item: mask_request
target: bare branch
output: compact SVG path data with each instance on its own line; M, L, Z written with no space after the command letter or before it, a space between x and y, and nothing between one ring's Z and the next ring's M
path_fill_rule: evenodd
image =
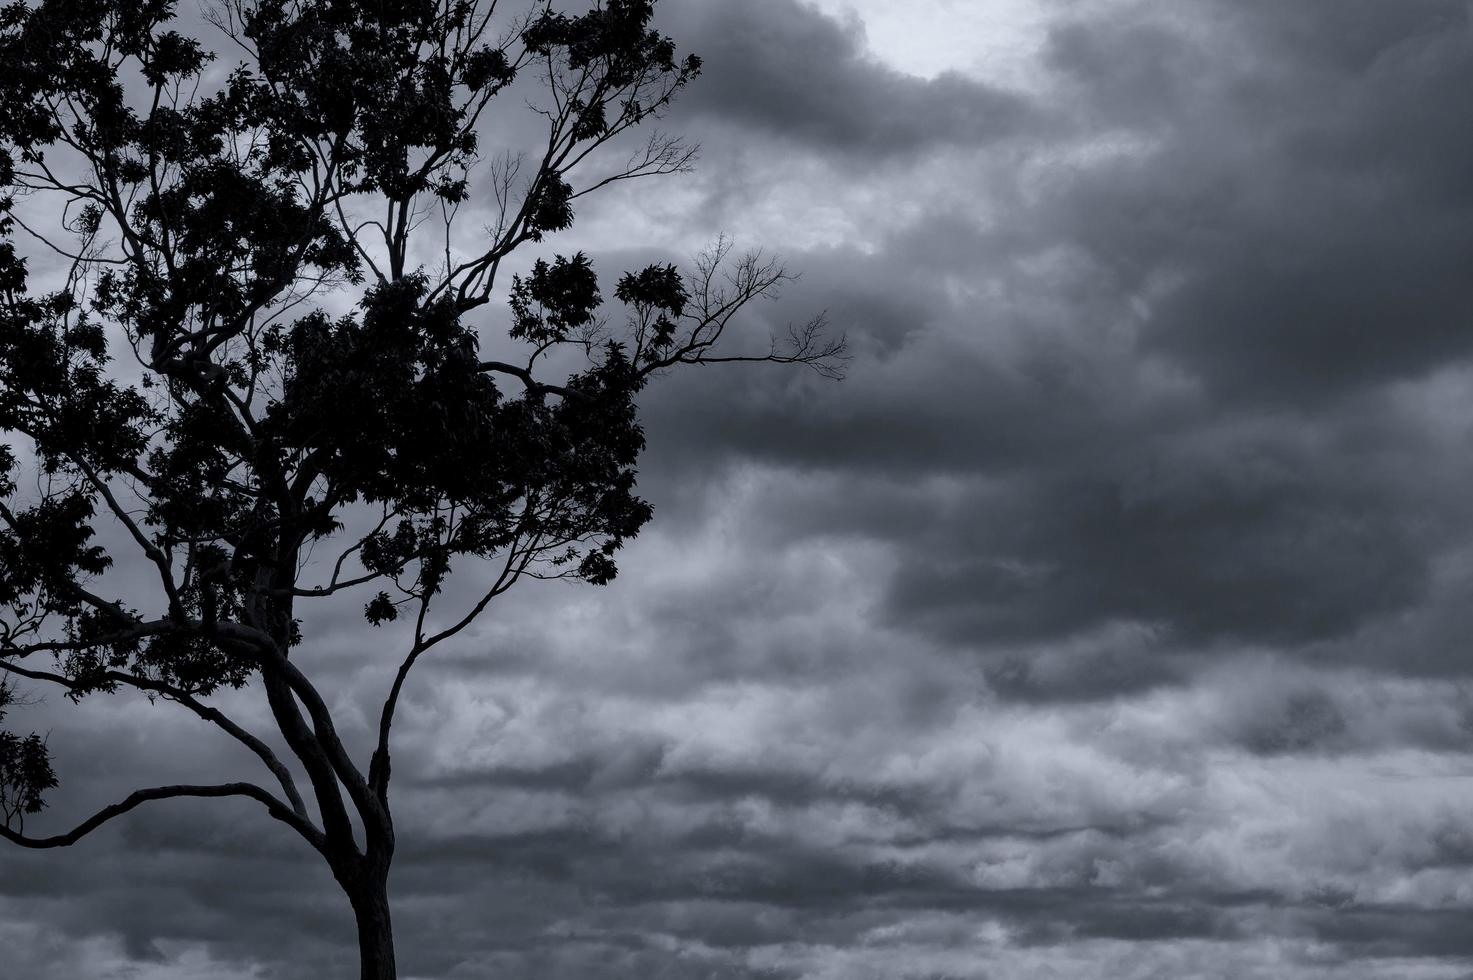
M291 773L266 744L216 708L205 705L189 692L163 682L116 671L106 671L101 679L107 682L122 684L157 695L186 707L202 719L209 721L244 745L259 757L280 783L294 812L304 820L308 820L306 808ZM52 683L72 691L80 690L83 685L62 675L30 669L0 658L0 670L36 681Z
M263 803L272 817L288 825L320 852L326 853L327 844L322 834L266 790L252 783L237 782L214 785L170 785L136 791L120 802L104 808L67 833L45 838L28 837L0 824L0 837L27 848L44 849L70 846L109 821L126 813L147 802L183 797L212 798L235 796L249 797Z
M428 599L422 599L412 648L399 667L381 711L378 742L370 767L370 785L381 800L386 800L391 771L389 742L393 719L405 681L420 657L432 647L461 631L478 616L493 599L507 591L526 569L536 552L531 549L508 548L507 556L500 573L490 588L467 614L454 624L429 637L423 636L423 628L428 607Z
M592 397L583 392L557 385L547 383L537 380L528 369L498 361L482 361L478 366L480 371L506 374L515 377L523 382L531 392L551 392L565 398L591 401Z

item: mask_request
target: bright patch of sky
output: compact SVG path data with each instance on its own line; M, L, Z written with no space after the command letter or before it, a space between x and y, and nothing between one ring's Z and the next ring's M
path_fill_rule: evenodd
M1047 0L892 0L808 0L813 6L846 22L862 24L867 47L875 57L904 73L931 78L948 71L956 71L1009 87L1026 88L1038 82L1037 55L1060 8Z

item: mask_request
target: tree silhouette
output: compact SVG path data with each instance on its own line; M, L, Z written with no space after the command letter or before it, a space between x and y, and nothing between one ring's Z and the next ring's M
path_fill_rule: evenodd
M653 0L608 0L573 16L541 3L506 22L492 0L224 0L189 37L166 0L48 0L0 7L0 470L0 667L11 676L60 687L71 700L131 689L194 714L255 754L272 780L143 788L56 837L27 837L23 822L56 783L42 738L0 734L0 836L34 849L69 845L121 814L168 797L253 798L324 857L357 917L363 978L396 975L386 882L396 842L390 804L391 730L411 668L524 577L610 581L618 548L651 518L634 485L642 439L636 397L666 368L729 361L800 363L834 375L843 351L815 319L753 354L721 345L734 316L788 279L780 265L717 245L684 274L660 264L618 278L619 326L605 321L598 277L583 254L542 259L511 281L500 360L481 354L486 327L471 315L493 302L504 259L570 225L582 197L617 182L687 170L693 150L663 134L630 144L623 134L658 116L700 67L651 26ZM298 604L335 599L356 604L384 636L380 652L396 664L365 769L345 745L310 667ZM503 93L532 111L544 138L525 153L484 154L479 143L489 105ZM262 693L275 729L267 740L220 711L211 696L249 685ZM33 241L54 288L32 291L17 240ZM444 584L452 574L476 580L472 601L449 609ZM463 210L486 226L468 237L456 221ZM347 315L322 309L328 297L357 301Z

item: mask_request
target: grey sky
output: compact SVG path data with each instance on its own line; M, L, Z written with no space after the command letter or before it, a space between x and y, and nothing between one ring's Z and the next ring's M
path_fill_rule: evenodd
M1048 977L1464 980L1473 973L1473 497L1473 38L1463 0L929 0L925 3L662 0L662 24L707 67L667 123L703 145L697 174L608 195L554 249L589 248L606 275L653 255L681 259L722 233L778 252L803 278L750 322L753 335L826 308L856 354L842 385L783 370L691 370L651 391L641 484L657 513L608 588L524 587L415 679L402 718L395 909L402 975L421 979L1024 980ZM347 976L352 919L325 869L248 804L164 804L61 853L0 852L0 971L6 979ZM48 727L63 782L47 818L61 824L137 786L247 765L187 716L117 697L74 708L55 698L12 719ZM387 675L353 610L313 624L313 669L340 676L344 717L382 691Z

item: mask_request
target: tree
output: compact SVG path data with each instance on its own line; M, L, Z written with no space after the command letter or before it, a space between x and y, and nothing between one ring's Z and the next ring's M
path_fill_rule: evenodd
M558 578L605 584L616 575L616 553L652 516L635 487L639 393L667 368L732 361L800 363L834 375L843 352L815 320L755 354L722 345L733 317L789 278L780 265L718 245L684 274L659 264L621 276L612 293L628 314L617 327L605 321L599 279L584 254L540 259L509 283L501 360L480 352L504 259L570 226L582 197L617 182L687 170L694 151L658 133L612 169L595 169L633 128L658 117L701 67L651 26L653 0L607 0L573 16L542 3L503 23L494 0L223 0L196 38L180 30L169 0L46 0L0 7L0 464L0 670L81 699L131 690L194 714L256 755L271 780L143 788L55 837L27 837L23 823L57 782L42 738L0 735L0 836L34 849L69 845L123 813L173 797L250 797L321 855L347 895L358 925L363 978L395 976L387 882L396 839L390 804L391 734L396 707L412 668L523 578ZM311 668L300 603L356 602L395 664L365 768L344 743ZM486 156L479 141L489 105L506 92L525 100L546 137L532 152ZM217 694L247 687L262 694L275 730L263 737L219 710ZM48 257L55 288L31 291L20 239ZM476 598L463 608L443 608L450 576L474 577ZM482 233L463 235L456 217L476 210L491 216Z

